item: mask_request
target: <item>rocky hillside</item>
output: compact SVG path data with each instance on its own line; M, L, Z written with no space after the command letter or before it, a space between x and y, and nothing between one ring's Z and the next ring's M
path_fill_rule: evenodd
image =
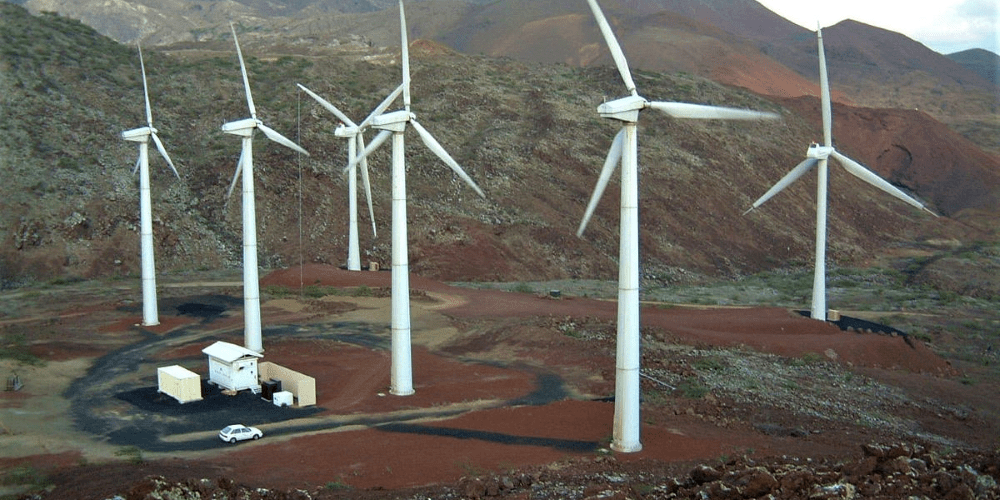
M570 459L554 466L487 474L475 470L455 483L392 491L392 497L401 499L506 498L560 499L571 498L649 498L682 499L710 498L843 499L918 498L991 499L999 496L997 453L941 452L906 443L874 444L864 446L852 457L799 458L786 456L759 460L744 456L720 459L718 464L668 465L651 461L622 461L610 456L591 459ZM384 498L390 493L383 490L355 490L332 483L325 488L278 490L247 486L225 478L195 478L173 479L151 474L112 491L126 492L129 498L158 498L167 497L235 499L258 496L281 499L361 499ZM75 491L98 490L78 478L57 477L71 484ZM123 473L110 467L92 466L95 474ZM56 500L56 495L42 495L46 499ZM150 464L145 468L156 468L160 464ZM107 496L106 491L93 491Z
M786 97L818 94L815 38L813 33L785 20L753 0L726 2L718 0L632 0L603 3L634 67L654 71L673 72L682 71L768 95ZM354 45L396 47L394 0L300 0L279 3L250 0L222 2L191 0L106 2L97 0L17 0L33 12L50 11L78 19L118 41L157 45L225 40L231 20L277 45L294 41L301 46L320 47ZM991 153L1000 155L1000 123L996 120L999 86L974 71L902 35L849 20L827 28L827 47L835 100L871 107L923 110ZM584 2L573 0L409 0L410 39L429 38L466 53L513 57L528 62L557 62L575 65L609 64L597 30Z
M617 74L611 68L524 64L512 60L459 55L431 42L415 41L412 48L414 112L486 191L487 200L479 199L412 136L407 148L411 267L414 272L446 280L510 280L568 278L615 278L617 256L617 183L613 180L583 240L573 236L616 128L595 115L600 101L623 92ZM0 201L3 279L7 285L28 278L138 274L138 220L136 179L131 175L137 149L118 135L144 122L140 74L135 50L104 37L78 22L52 15L32 16L20 7L2 2L0 167L8 175ZM813 180L805 180L751 215L741 215L751 202L800 160L808 143L819 135L815 112L729 88L696 76L637 71L637 79L648 97L778 111L784 119L775 123L691 123L647 113L640 128L642 251L646 278L668 281L692 273L731 276L808 260L812 246ZM347 157L342 144L330 134L337 120L295 90L300 82L333 101L351 116L362 117L396 85L400 72L391 53L372 48L372 61L361 60L358 50L293 55L298 48L247 36L244 50L260 118L308 148L313 156L300 157L261 138L255 142L256 186L262 265L276 268L304 261L340 264L346 257L346 181L339 172ZM244 117L247 109L231 39L161 53L148 50L146 60L155 123L182 176L178 182L155 155L152 159L154 226L158 267L165 271L239 266L240 203L225 197L239 153L239 142L218 129L223 122ZM837 262L861 263L890 247L912 245L933 237L983 238L983 232L996 227L991 213L973 223L929 218L834 169L832 184L845 186L831 197L831 257ZM1000 169L993 158L973 155L974 146L957 137L911 136L888 130L887 136L913 154L913 165L941 168L924 157L942 149L932 142L958 143L949 164L959 185L993 186ZM382 150L371 159L378 238L362 231L363 260L389 261L389 154ZM891 167L886 175L955 218L978 206L971 195L952 200L908 170ZM846 153L882 169L882 163L845 134L837 145ZM902 119L929 123L931 118L917 114ZM846 109L837 107L837 123Z

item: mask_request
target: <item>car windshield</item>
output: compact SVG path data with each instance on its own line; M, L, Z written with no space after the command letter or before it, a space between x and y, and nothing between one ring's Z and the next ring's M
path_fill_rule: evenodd
M227 426L221 431L224 433L230 433L234 431L234 426Z

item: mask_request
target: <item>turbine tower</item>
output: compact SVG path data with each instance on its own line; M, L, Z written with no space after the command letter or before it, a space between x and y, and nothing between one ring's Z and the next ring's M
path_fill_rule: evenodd
M814 274L811 310L811 318L824 321L827 319L825 263L826 258L827 218L828 163L830 156L835 159L850 173L893 196L915 207L936 215L922 204L904 193L857 162L836 151L832 141L832 111L829 84L821 29L818 27L817 31L824 144L810 144L806 154L806 159L795 167L755 202L744 214L748 213L758 207L816 166L817 172L816 229Z
M245 320L244 347L257 352L263 352L261 332L259 282L257 259L257 247L255 205L253 171L253 153L252 144L255 131L260 130L269 139L305 155L310 155L307 151L279 133L265 125L257 117L245 65L234 26L230 24L238 56L250 114L250 118L226 123L222 126L222 131L242 138L242 149L233 180L227 196L231 195L242 172L242 196L244 309Z
M359 150L363 151L365 147L363 133L374 118L384 112L399 95L402 91L402 85L396 88L360 125L355 123L331 103L299 83L298 87L304 91L322 106L339 118L342 122L334 131L335 136L348 139L348 165L349 229L349 237L347 267L349 271L360 271L361 267L358 232L357 205L357 168L358 164L355 159ZM362 179L372 225L373 237L377 235L373 211L367 158L362 158L360 162Z
M179 175L157 134L157 129L153 127L149 95L141 48L137 44L142 74L147 122L147 126L122 132L123 139L139 143L139 154L133 175L138 171L140 179L140 231L143 302L143 326L159 325L158 313L152 228L150 181L148 162L148 143L150 138L175 175L179 179Z
M651 108L676 118L703 119L745 119L752 120L777 118L776 114L728 108L681 103L649 101L638 94L623 52L596 0L587 0L630 96L603 103L597 108L601 117L622 122L622 128L613 141L593 194L577 233L581 236L617 164L621 162L621 202L619 280L616 361L616 389L612 449L622 452L636 452L642 449L639 437L639 372L640 366L638 218L637 122L641 111Z
M406 209L404 142L404 133L408 124L416 131L426 146L447 165L480 196L485 198L483 192L461 167L444 149L432 135L416 120L416 116L410 112L410 82L407 33L403 1L399 0L400 13L402 68L403 77L402 90L404 109L374 116L371 122L373 127L382 130L351 164L353 165L370 154L391 136L392 140L392 292L391 307L392 353L390 393L401 396L413 394L410 329L409 285Z

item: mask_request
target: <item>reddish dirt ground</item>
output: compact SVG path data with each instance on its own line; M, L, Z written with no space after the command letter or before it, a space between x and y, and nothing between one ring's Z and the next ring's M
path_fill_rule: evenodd
M411 287L437 300L415 302L412 307L433 308L456 325L462 337L439 349L413 347L415 395L403 397L388 395L390 354L385 350L335 342L278 339L267 345L267 359L316 377L318 402L325 415L390 415L394 412L449 410L450 414L372 427L341 428L238 445L229 452L183 461L149 462L144 469L171 477L226 476L242 483L274 488L313 488L332 483L363 489L391 489L453 482L476 471L521 469L578 457L594 457L597 450L609 446L614 404L596 399L613 393L614 363L612 342L582 343L559 333L522 338L537 331L534 324L566 318L595 322L614 330L615 302L568 297L559 300L536 295L458 288L412 275ZM642 327L660 330L679 343L698 346L742 346L792 357L814 352L877 377L888 374L896 383L935 398L977 398L977 394L954 394L951 365L919 343L911 347L899 337L847 333L782 309L704 309L644 307ZM881 435L879 429L827 428L820 436L801 438L760 432L733 415L753 413L752 407L727 415L731 401L691 400L644 409L641 453L615 455L618 461L690 462L743 453L825 456L844 454ZM327 266L305 266L305 283L339 287L389 288L389 272L349 272ZM46 498L76 498L87 474L93 474L94 494L114 493L106 477L115 466L107 465L59 473L56 486ZM567 392L563 399L539 406L508 404L539 389L540 375L557 374ZM983 442L981 422L942 421L935 428L971 442ZM271 272L260 284L298 288L300 269ZM196 356L202 345L191 344L158 353L158 360ZM36 347L53 359L62 359L72 345L55 342ZM265 322L305 320L317 314L308 312L265 315ZM168 317L156 331L163 332L186 322ZM113 321L120 328L135 328L136 316ZM142 471L123 464L122 482ZM240 317L228 317L219 324L234 324L239 334ZM41 454L21 461L47 463ZM73 456L56 459L52 465L64 466ZM0 405L18 405L17 399L4 398ZM994 421L985 430L998 429Z

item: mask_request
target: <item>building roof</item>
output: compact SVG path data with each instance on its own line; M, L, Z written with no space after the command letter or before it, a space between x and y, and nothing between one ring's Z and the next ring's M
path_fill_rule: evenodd
M202 352L210 357L216 358L224 362L229 363L247 357L263 357L263 355L249 349L233 344L221 341L218 341L202 350Z
M178 365L170 365L172 366L159 367L158 370L167 374L176 379L201 378L198 374Z

